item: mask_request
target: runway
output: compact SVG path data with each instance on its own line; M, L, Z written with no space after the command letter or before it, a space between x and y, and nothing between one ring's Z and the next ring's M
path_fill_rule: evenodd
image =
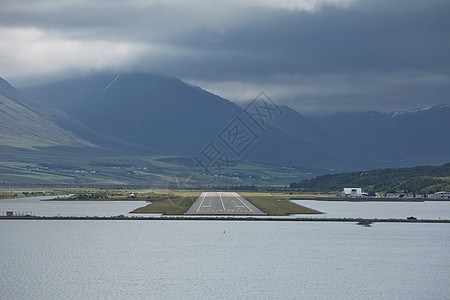
M261 211L238 194L234 192L203 192L186 213L188 215L267 215Z

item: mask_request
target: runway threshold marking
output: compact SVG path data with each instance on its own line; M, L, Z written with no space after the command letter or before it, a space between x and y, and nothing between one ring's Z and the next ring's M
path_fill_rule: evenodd
M226 211L225 208L222 197L220 192L219 191L219 195L223 209L223 211Z
M243 205L253 213L254 211L248 206L238 197L236 193L233 193L233 196L239 200Z
M196 211L197 214L199 210L200 209L207 194L207 192L205 192L203 197L201 201L199 206L198 207Z

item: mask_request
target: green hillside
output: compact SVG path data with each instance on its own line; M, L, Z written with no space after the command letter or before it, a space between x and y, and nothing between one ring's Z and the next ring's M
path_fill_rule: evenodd
M0 78L0 146L5 146L30 149L40 147L69 146L93 146L92 144L68 130L62 128L56 124L54 120L65 117L70 118L62 112L50 106L44 108L42 104L38 104L26 98L4 80Z
M345 187L360 187L369 192L402 192L416 194L431 193L444 190L450 190L450 163L440 166L422 166L409 168L387 169L382 169L367 171L347 173L324 175L290 184L291 187L305 191L316 192L328 192L341 191Z

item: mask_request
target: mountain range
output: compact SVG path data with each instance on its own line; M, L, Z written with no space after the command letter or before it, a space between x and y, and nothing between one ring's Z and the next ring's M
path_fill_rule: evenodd
M141 146L156 147L164 150L152 154L162 154L173 153L184 156L197 154L212 141L220 142L224 152L228 150L228 155L234 159L262 162L270 164L296 164L311 167L322 167L342 165L338 163L349 156L349 151L336 151L337 146L329 142L324 133L308 119L297 112L285 106L279 108L282 117L267 120L264 128L259 127L244 109L229 101L177 79L151 74L126 74L124 75L98 75L87 78L70 80L23 90L29 97L43 103L55 106L103 135ZM220 135L237 117L241 121L239 131L247 127L255 139L247 148L236 155L224 142Z
M450 157L450 105L443 104L404 112L384 113L374 111L355 113L342 113L329 116L318 116L313 119L320 127L342 143L349 144L371 157L376 157L380 159L381 165L403 167L422 165L439 165L448 162Z
M307 117L286 106L278 105L264 94L259 95L254 101L243 107L176 78L152 74L132 73L128 74L99 74L17 90L4 80L0 79L0 152L4 159L0 161L0 171L6 175L0 181L12 183L27 176L24 170L13 170L11 162L31 164L39 160L38 165L54 165L51 182L65 183L74 182L87 183L91 180L106 184L163 181L177 172L195 172L200 176L211 171L198 163L200 159L222 158L223 168L219 173L229 179L255 183L278 184L331 172L361 170L383 167L411 166L421 164L442 164L450 161L448 132L450 116L450 106L442 105L416 111L394 114L374 112ZM73 171L92 171L94 165L97 169L96 175L82 180ZM55 177L63 173L67 178L59 182ZM17 171L22 177L10 175Z

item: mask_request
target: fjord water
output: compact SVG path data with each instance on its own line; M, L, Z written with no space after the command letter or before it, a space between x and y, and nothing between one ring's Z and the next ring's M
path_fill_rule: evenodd
M448 281L450 272L450 224L375 223L373 227L367 228L350 223L312 222L220 221L48 221L1 220L0 225L0 253L2 262L0 286L1 299L252 299L448 299L450 292Z
M35 197L6 199L0 199L0 214L7 212L5 211L20 212L27 212L34 215L41 216L116 216L121 214L125 215L136 208L147 205L145 201L47 201L45 200L55 199L55 196L39 196ZM67 196L59 196L60 198L67 197Z
M292 200L294 203L323 212L323 215L309 214L296 215L302 218L315 218L319 217L328 218L393 218L404 219L409 216L413 216L419 219L450 219L450 201L401 202L358 202L336 201L296 200ZM146 201L42 201L54 198L54 196L39 196L37 197L6 199L0 199L0 214L5 214L6 211L21 212L30 212L34 215L43 216L116 216L121 214L131 216L144 216L141 214L129 214L129 212L135 209L146 205Z
M355 218L404 219L410 216L413 216L419 219L431 219L435 220L444 219L450 219L450 201L425 201L421 202L369 201L365 202L351 201L327 201L305 200L292 200L296 204L317 210L323 213L322 217L327 218ZM298 215L303 217L317 217L317 215Z

